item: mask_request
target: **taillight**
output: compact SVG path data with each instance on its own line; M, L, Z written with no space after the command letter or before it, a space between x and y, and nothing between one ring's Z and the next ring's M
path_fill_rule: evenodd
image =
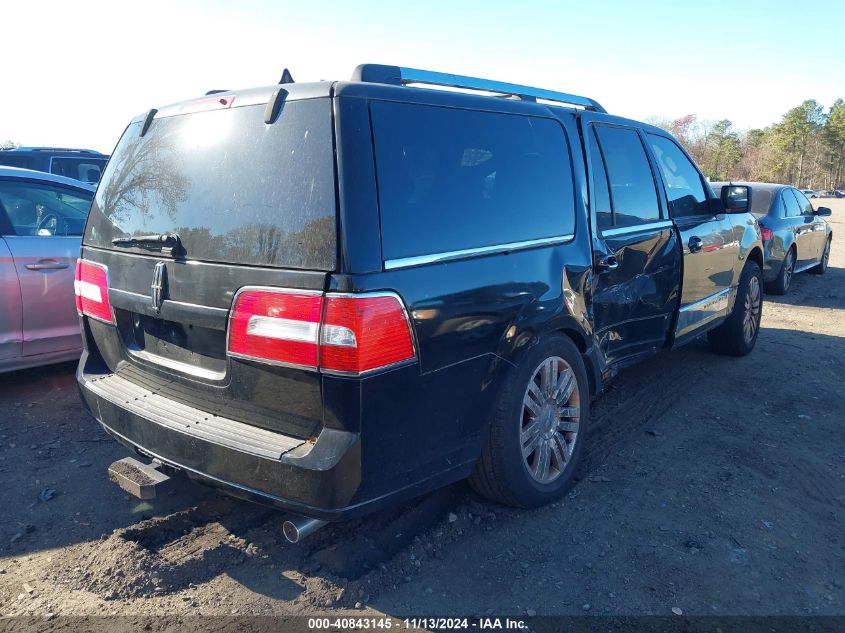
M409 321L400 299L392 293L379 293L355 295L311 293L303 291L263 289L244 289L236 296L230 317L228 351L233 356L266 362L323 370L327 372L358 375L414 359L415 354Z
M228 349L229 354L246 358L282 364L317 368L319 329L322 310L323 293L317 293L255 289L245 289L237 295L230 315Z
M761 233L761 237L763 241L770 241L773 237L773 233L771 229L760 226Z
M360 296L327 294L321 336L321 350L320 367L325 371L361 374L413 359L415 355L409 322L402 303L396 295L386 293Z
M77 259L74 286L76 298L76 306L78 313L110 324L114 322L108 294L109 285L107 268L105 266L81 259Z

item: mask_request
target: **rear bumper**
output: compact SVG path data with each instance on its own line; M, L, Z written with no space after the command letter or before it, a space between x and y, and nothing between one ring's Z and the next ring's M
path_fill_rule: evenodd
M316 441L308 442L251 427L253 436L238 438L239 428L228 424L232 422L201 413L191 418L191 408L173 403L179 408L164 412L155 395L115 375L86 371L88 356L84 353L80 363L77 378L82 400L103 428L120 442L139 453L184 471L188 476L225 490L230 494L308 516L329 520L336 520L367 512L377 500L352 501L361 483L360 434L340 430L323 429Z

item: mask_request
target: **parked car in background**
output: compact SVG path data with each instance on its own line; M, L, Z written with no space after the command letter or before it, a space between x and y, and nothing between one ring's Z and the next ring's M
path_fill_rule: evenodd
M74 359L80 355L81 339L74 298L74 270L80 247L81 237L95 188L79 181L30 170L0 167L0 372Z
M388 66L364 65L347 81L274 86L224 93L150 111L130 121L107 167L88 220L77 274L85 347L77 375L83 400L104 429L133 450L239 495L304 515L286 535L300 535L322 521L354 516L467 477L478 492L505 505L539 506L565 494L589 435L590 401L617 370L706 334L716 352L747 355L757 340L762 306L762 245L757 224L746 206L718 200L683 147L663 129L609 114L593 99L475 78Z
M832 239L832 228L823 218L831 215L831 209L824 207L814 208L803 192L786 185L762 183L737 183L715 182L712 185L716 191L731 184L741 184L750 188L752 213L757 217L761 229L765 258L763 273L766 291L775 294L784 295L788 290L794 273L808 270L822 275L827 269Z
M44 147L19 147L11 150L0 150L0 165L40 171L57 175L88 183L96 184L101 176L109 157L93 150Z
M816 191L811 189L805 189L800 191L809 199L818 198L820 193Z
M824 197L841 198L845 197L845 192L838 190L830 190L822 192L821 196Z

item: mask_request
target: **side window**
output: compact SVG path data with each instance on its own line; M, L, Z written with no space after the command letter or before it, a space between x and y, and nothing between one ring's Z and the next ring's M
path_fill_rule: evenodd
M591 171L593 198L592 205L595 212L598 230L612 228L613 222L607 174L599 146L595 135L595 131L592 127L589 133L589 148L591 159Z
M791 189L786 188L782 190L782 195L781 193L785 208L785 217L797 217L803 215L802 209Z
M51 161L50 166L51 173L67 177L85 182L95 183L99 181L104 161L96 161L83 159L73 158L54 157Z
M631 129L601 126L597 126L596 130L607 169L613 210L614 226L620 227L631 226L660 220L660 211L652 173L644 148L636 131Z
M814 210L812 205L804 193L795 189L791 189L792 192L796 198L799 206L801 209L801 215L813 215Z
M4 212L16 236L82 236L93 194L42 183L3 181L0 185L0 212Z
M568 143L561 123L549 119L439 107L373 101L371 105L382 236L383 256L385 260L440 253L574 234L575 216L573 180Z
M657 162L665 185L671 213L674 218L699 215L712 214L710 205L699 172L673 140L660 136L649 134L648 139Z

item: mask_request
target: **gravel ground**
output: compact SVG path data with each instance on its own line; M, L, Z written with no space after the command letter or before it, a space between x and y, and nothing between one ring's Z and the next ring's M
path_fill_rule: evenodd
M767 297L757 350L742 360L716 356L702 342L657 357L621 374L594 406L593 426L579 480L563 501L535 511L518 511L486 503L461 483L389 512L325 528L295 547L283 540L280 513L229 498L187 481L162 499L140 503L109 482L105 468L127 452L103 434L80 406L70 364L0 376L0 472L4 497L0 521L0 615L105 615L280 614L501 615L551 614L670 615L674 609L693 615L845 615L845 459L843 378L845 374L845 200L816 201L834 208L834 246L828 275L798 274L788 297Z

